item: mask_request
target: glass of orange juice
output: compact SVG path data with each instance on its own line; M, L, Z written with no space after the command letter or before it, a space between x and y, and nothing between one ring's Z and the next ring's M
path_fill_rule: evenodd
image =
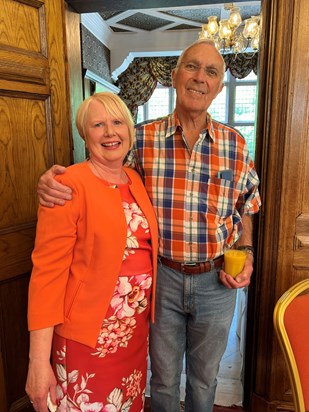
M224 270L225 272L233 277L236 277L243 269L246 258L247 253L245 251L241 250L231 249L232 250L227 250L224 254Z

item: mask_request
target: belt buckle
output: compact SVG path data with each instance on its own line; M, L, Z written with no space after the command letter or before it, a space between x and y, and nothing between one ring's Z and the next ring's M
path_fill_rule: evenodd
M196 263L188 263L184 262L182 263L181 264L181 272L185 274L189 274L186 271L186 266L190 267L191 268L197 267L198 264Z

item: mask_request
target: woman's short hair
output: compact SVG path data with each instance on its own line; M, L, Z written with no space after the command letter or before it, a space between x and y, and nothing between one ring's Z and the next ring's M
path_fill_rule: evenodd
M100 92L94 94L83 101L79 107L76 114L76 126L79 133L82 138L86 141L87 135L87 125L89 108L92 102L96 101L102 104L107 113L121 120L128 126L129 134L130 150L132 147L134 142L135 136L135 131L133 119L131 114L126 104L122 101L120 97L110 92Z

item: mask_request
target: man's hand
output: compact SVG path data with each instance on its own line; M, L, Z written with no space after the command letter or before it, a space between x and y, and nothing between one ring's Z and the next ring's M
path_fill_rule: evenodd
M37 192L39 197L39 201L42 206L53 208L55 204L56 205L64 205L66 200L72 200L72 190L67 186L63 185L55 180L54 177L57 175L65 173L66 167L58 165L54 165L54 166L42 175L39 180Z
M220 279L223 284L228 288L231 289L242 288L249 285L250 283L251 276L253 272L253 257L251 254L247 254L246 260L242 272L240 273L234 278L225 272L223 268L220 272Z

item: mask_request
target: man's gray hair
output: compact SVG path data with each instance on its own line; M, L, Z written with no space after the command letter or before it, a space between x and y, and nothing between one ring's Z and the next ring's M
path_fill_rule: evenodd
M176 68L177 69L180 65L182 62L184 56L187 52L188 50L197 45L202 44L206 44L215 47L215 48L218 52L218 53L222 60L223 64L223 69L224 69L223 73L223 77L226 70L226 66L225 61L222 55L217 49L213 40L209 39L199 39L192 43L187 47L183 50L179 57L177 61Z

